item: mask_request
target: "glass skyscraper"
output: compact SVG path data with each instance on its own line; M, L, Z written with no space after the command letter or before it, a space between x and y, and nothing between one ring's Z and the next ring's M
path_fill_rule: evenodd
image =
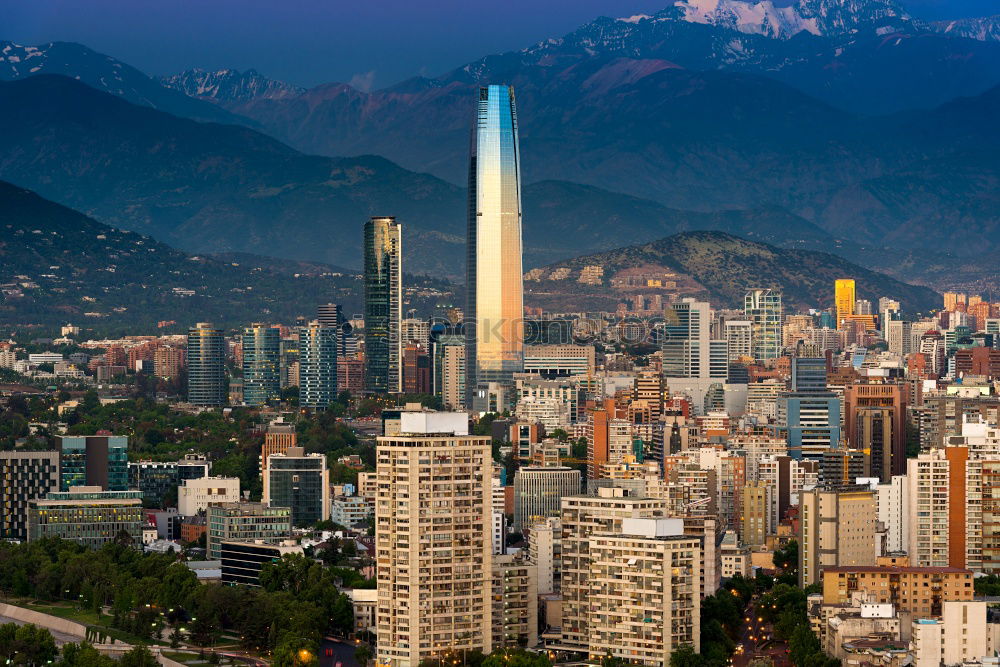
M337 369L338 329L321 325L317 320L299 328L299 406L316 409L324 409L337 398Z
M467 245L467 293L466 332L467 404L472 405L472 395L488 383L512 384L512 374L523 371L522 219L517 115L513 88L506 85L490 85L480 88L477 117L471 141Z
M758 360L773 359L780 357L783 350L782 321L783 314L782 297L781 293L775 290L767 289L750 289L745 296L745 316L752 324L752 346L754 358Z
M251 406L261 406L280 397L280 329L262 324L253 324L243 330L242 338L243 352L243 372L244 404Z
M402 382L401 345L400 333L402 304L401 237L401 224L393 217L372 217L364 226L364 261L365 383L366 390L382 393L400 391Z
M91 436L59 436L60 468L60 491L66 491L75 486L98 486L107 491L123 491L129 488L128 440L126 436L95 435Z
M222 406L226 403L225 382L225 343L222 330L216 328L210 323L202 322L189 329L187 350L188 360L188 402L196 405L213 406Z

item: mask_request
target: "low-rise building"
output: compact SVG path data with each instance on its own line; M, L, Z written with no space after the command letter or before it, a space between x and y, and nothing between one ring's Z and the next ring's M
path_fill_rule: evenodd
M49 492L44 499L29 500L28 511L27 540L32 541L48 537L55 537L78 542L96 549L110 541L126 539L136 546L142 545L146 517L143 511L140 491L104 491L100 487L74 486L64 492Z
M289 507L270 507L262 503L250 502L237 502L209 506L206 511L207 529L206 545L208 558L212 560L221 560L221 541L278 540L289 537L291 533L291 516Z
M260 572L264 565L290 554L303 554L303 548L293 541L269 542L264 540L248 541L237 541L223 540L220 545L222 579L223 583L253 586L260 586Z
M337 524L349 528L355 528L365 525L374 516L374 500L369 500L360 496L341 496L334 497L331 508L331 520Z
M205 477L201 478L184 480L182 484L178 486L178 513L182 516L193 516L207 509L210 504L227 503L232 503L240 500L240 479L235 477Z

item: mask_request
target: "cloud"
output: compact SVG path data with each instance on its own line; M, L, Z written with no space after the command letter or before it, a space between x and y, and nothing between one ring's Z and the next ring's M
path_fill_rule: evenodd
M373 86L375 75L375 70L371 70L364 73L357 73L353 75L349 82L349 85L363 92L370 92Z

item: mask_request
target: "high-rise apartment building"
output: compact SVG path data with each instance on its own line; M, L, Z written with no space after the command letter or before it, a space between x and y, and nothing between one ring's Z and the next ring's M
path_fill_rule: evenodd
M709 377L709 357L711 317L710 304L685 297L681 302L673 304L666 312L666 319L663 329L662 349L663 357L663 375L668 378L698 378Z
M839 279L835 281L835 301L836 321L835 326L839 327L844 320L855 314L855 306L856 302L855 291L855 279Z
M771 289L758 289L750 289L745 296L744 307L744 313L746 317L752 324L753 357L758 360L775 359L781 356L783 345L782 327L783 315L782 296L779 291Z
M214 327L211 323L202 322L189 329L187 346L188 368L188 402L197 405L212 407L223 406L226 402L225 371L225 342L222 330Z
M492 383L513 385L512 375L523 370L523 350L522 219L517 115L513 87L504 85L489 85L479 89L477 115L472 138L469 174L466 332L467 342L467 405L472 405L472 395L480 396L480 385Z
M874 493L867 485L819 487L800 492L799 573L801 586L806 586L822 580L822 573L827 567L875 565L876 553L877 506Z
M728 358L731 363L746 359L754 359L753 332L753 322L746 320L727 320L723 327L725 339L728 345Z
M848 445L856 449L860 448L856 440L859 436L864 436L865 431L858 429L858 416L862 408L882 408L886 409L885 418L890 420L892 426L887 426L886 434L892 437L889 449L890 459L888 463L889 476L905 474L906 466L905 448L906 444L905 425L909 386L904 384L867 382L848 385L845 389L845 433Z
M243 358L243 384L244 404L251 406L261 406L280 397L280 330L276 327L256 323L244 329L242 334Z
M402 271L401 224L393 217L372 217L364 226L364 316L365 328L366 390L380 393L400 391L402 380L401 351L402 285Z
M684 534L683 519L625 518L615 533L596 532L590 536L588 547L590 570L588 581L588 649L590 657L595 660L610 656L631 664L652 667L669 667L671 653L681 646L691 646L697 653L700 648L700 581L702 565L702 539Z
M292 526L309 526L330 517L330 489L326 455L314 453L307 455L302 447L289 447L285 452L272 454L268 457L263 476L263 502L274 507L288 507L291 511Z
M417 667L421 661L446 654L478 650L488 654L493 649L491 521L492 471L491 437L468 435L468 417L463 413L401 411L397 434L378 438L377 453L378 490L376 499L377 627L377 663L394 667Z
M531 646L535 646L538 641L538 586L537 567L522 555L504 555L493 555L492 562L492 638L494 650Z
M59 474L59 453L54 451L39 451L27 452L1 451L0 456L0 540L27 540L27 525L28 503L33 500L45 497L48 493L58 491L60 483Z
M317 320L299 328L299 406L314 409L324 409L337 398L337 365L338 329L322 326Z
M596 496L570 496L562 499L561 588L563 599L562 640L564 644L578 648L583 651L589 650L591 637L589 626L591 602L591 537L598 535L621 535L624 519L658 517L664 514L667 504L665 499L640 497L630 493L628 489L613 487L599 488Z
M514 477L514 530L522 530L549 517L559 517L562 497L579 494L581 490L581 480L580 471L564 466L523 466L516 471Z
M129 481L128 456L128 438L124 436L115 436L102 434L91 436L57 436L60 461L60 491L67 491L72 487L78 486L99 487L108 491L124 491L128 489Z

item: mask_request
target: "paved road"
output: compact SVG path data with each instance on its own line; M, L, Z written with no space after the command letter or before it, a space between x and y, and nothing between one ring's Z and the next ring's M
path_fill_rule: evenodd
M342 642L329 639L325 639L321 644L320 651L320 667L333 667L338 662L342 663L342 667L361 667L354 657L355 643ZM327 651L330 651L330 655L327 655Z
M67 643L77 643L81 641L81 638L52 630L50 630L54 638L57 645L61 646ZM0 624L14 623L18 625L24 625L27 624L23 621L7 617L0 616Z
M758 620L764 618L757 607L759 600L755 597L749 604L745 613L739 636L739 645L743 647L742 653L738 649L733 658L733 667L745 667L756 658L770 658L776 667L790 667L791 661L786 651L787 647L786 642L775 640L773 628L769 622ZM762 646L766 643L767 647Z

